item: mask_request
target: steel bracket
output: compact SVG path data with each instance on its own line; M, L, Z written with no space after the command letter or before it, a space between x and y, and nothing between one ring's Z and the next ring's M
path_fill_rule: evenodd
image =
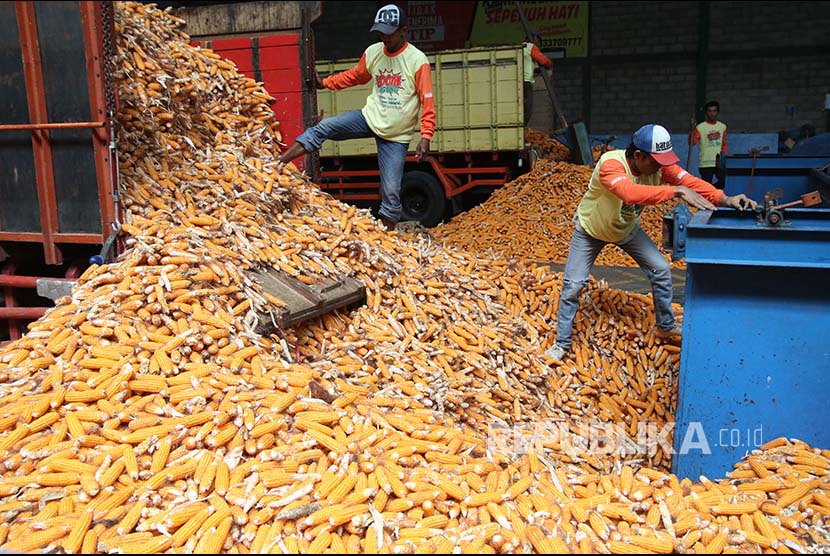
M665 251L670 251L671 255L672 261L676 261L685 257L685 253L688 225L691 218L691 212L684 203L680 203L675 208L663 215L662 238L662 246Z

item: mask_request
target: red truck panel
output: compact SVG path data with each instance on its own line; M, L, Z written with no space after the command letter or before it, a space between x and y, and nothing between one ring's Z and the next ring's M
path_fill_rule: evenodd
M236 64L238 70L247 76L253 77L252 44L251 39L229 39L213 41L212 48L215 52L232 61Z
M235 62L239 71L252 79L259 79L270 95L276 99L271 106L280 125L282 140L286 147L291 145L304 129L303 106L302 102L303 84L300 63L299 34L289 33L258 38L258 77L254 71L255 53L253 39L247 38L214 40L211 44L213 50L224 57ZM296 159L295 164L302 170L304 165L302 159Z
M271 96L278 100L272 106L281 124L282 142L289 147L304 130L303 108L302 101L303 83L300 65L299 34L284 34L260 38L260 64L264 86ZM300 169L304 170L304 160L301 158L293 161Z

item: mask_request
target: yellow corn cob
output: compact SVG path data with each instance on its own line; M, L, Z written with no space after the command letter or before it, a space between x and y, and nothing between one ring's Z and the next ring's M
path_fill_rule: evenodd
M757 504L746 502L748 503L724 504L719 504L711 507L712 512L718 515L732 515L751 514L755 512L758 508Z
M620 541L613 540L608 543L608 549L611 554L636 554L651 553L651 552L635 545Z
M98 535L95 530L91 530L93 529L87 531L84 537L80 551L80 553L85 554L91 554L95 552L97 547Z
M210 505L204 505L196 510L199 510L190 516L184 524L180 526L172 536L172 546L177 548L181 546L196 533L202 525L215 511L214 507Z
M203 533L196 545L195 552L199 553L216 554L221 553L225 540L229 534L232 523L232 518L228 516L223 519L216 527L212 527Z
M777 501L777 505L782 509L794 504L800 500L810 492L811 486L806 483L801 483L794 488L783 492Z
M320 554L324 553L331 543L332 539L332 534L328 531L324 531L315 537L304 552L310 554Z
M83 542L91 524L93 514L84 510L77 519L68 536L63 543L64 550L71 555L79 552L82 546Z
M645 550L655 553L670 553L674 550L674 545L672 541L667 539L663 540L651 536L633 535L629 539L631 543Z
M125 463L122 458L117 460L101 474L98 481L102 487L108 487L114 484L124 471L125 469Z
M728 534L725 532L720 532L706 545L705 550L707 554L718 554L722 553L726 545L728 538Z
M34 552L65 536L69 532L70 528L66 526L56 526L40 531L30 532L4 544L2 547L6 551L25 554Z
M54 473L42 473L34 476L34 482L42 486L65 486L80 483L80 477L78 473L72 472L56 472Z
M545 536L539 527L531 525L526 528L527 538L537 552L541 554L564 554L571 553L569 549L561 539L555 536Z
M588 519L590 526L597 536L604 541L608 540L610 533L610 531L602 515L595 512L591 512Z
M60 417L56 412L50 412L45 414L39 418L31 422L29 426L30 432L32 434L36 433L51 426L53 424L58 421Z
M531 476L525 476L517 481L506 490L502 498L505 500L511 500L528 489L534 483L535 479Z
M10 448L29 434L29 426L26 424L21 424L11 432L0 439L0 452L1 452Z

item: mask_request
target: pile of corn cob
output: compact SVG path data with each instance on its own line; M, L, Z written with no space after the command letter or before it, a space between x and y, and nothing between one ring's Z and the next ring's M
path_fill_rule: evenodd
M520 261L494 260L387 233L367 212L337 203L289 167L278 173L273 161L280 138L266 91L210 51L191 47L177 19L151 5L118 3L120 160L127 198L127 250L115 263L87 269L72 296L62 299L20 339L0 351L0 548L9 551L64 551L69 553L450 552L480 553L801 551L826 547L830 453L778 438L739 465L732 477L719 481L679 479L665 472L670 455L660 442L632 448L621 443L645 422L661 427L673 420L679 348L655 339L649 299L591 283L583 297L573 358L554 366L541 355L552 340L551 315L558 301L559 275ZM310 283L338 271L355 277L368 286L366 307L337 312L267 338L253 332L258 316L282 303L263 292L249 271L270 265ZM621 449L600 449L594 441L600 437Z
M454 217L451 221L429 230L432 237L448 245L494 257L516 258L545 263L566 263L576 210L589 182L592 170L586 166L540 158L529 172L494 191L486 201ZM657 206L647 206L641 215L641 227L659 246L662 241L662 215L676 206L677 200ZM620 248L610 244L599 255L595 264L606 266L636 266L636 262ZM672 268L685 268L685 260L671 262Z

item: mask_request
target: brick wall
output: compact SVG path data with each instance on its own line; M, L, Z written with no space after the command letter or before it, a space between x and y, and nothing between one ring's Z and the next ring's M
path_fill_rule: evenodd
M568 121L585 120L592 134L626 134L649 121L660 122L676 134L687 129L693 109L702 117L702 103L713 98L721 103L721 118L732 132L765 133L796 129L807 123L824 132L827 116L822 110L826 93L830 90L830 2L800 1L777 1L655 2L610 0L590 3L590 57L554 61L556 93ZM337 2L324 2L322 18L315 26L318 59L358 57L374 39L366 30L379 3L375 2ZM548 131L553 127L552 105L541 78L536 79L532 128ZM701 21L708 7L709 24L703 32L708 55L698 61Z

